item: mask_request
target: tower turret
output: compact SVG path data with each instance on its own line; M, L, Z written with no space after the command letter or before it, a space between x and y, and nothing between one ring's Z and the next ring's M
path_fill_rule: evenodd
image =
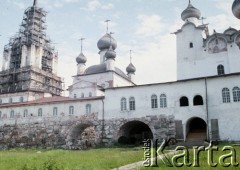
M86 40L83 38L80 39L81 43L81 51L79 55L76 59L77 65L77 75L81 75L84 74L86 68L85 63L87 62L87 58L85 56L82 51L83 44L83 40Z
M134 65L132 63L132 50L130 50L130 63L127 67L126 69L127 73L128 76L131 81L134 82L134 80L136 69Z
M187 8L182 12L181 17L183 21L187 22L191 22L195 24L196 26L198 22L198 20L201 16L201 14L200 10L196 8L191 4L191 0L189 0L189 3Z

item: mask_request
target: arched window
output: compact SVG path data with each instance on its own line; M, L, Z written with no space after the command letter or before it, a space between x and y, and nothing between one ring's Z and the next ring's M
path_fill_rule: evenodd
M92 93L90 91L89 93L89 97L92 97Z
M189 106L189 102L187 97L184 96L180 98L180 107L182 107Z
M11 110L10 114L10 118L14 118L14 110Z
M74 98L77 98L77 96L78 95L74 94Z
M135 110L135 98L133 97L132 96L129 100L129 110Z
M152 95L151 98L151 107L154 108L158 108L158 104L157 97L156 95Z
M81 93L81 98L84 98L84 93Z
M86 112L87 114L91 113L91 104L87 104L86 107Z
M54 107L53 110L53 116L57 116L58 112L58 108L56 107Z
M23 100L23 97L20 97L19 100L19 102L23 102L24 98Z
M28 115L28 110L26 108L24 111L24 115L22 116L27 117Z
M227 88L223 88L222 91L222 97L223 103L230 103L231 99L230 101L230 90Z
M190 49L191 48L193 48L193 43L191 41L189 44Z
M13 102L12 98L9 98L9 103L12 103Z
M166 108L167 106L167 98L165 94L161 94L160 97L160 108Z
M233 101L236 102L240 102L240 88L238 87L234 87L233 90Z
M225 74L224 67L223 65L218 65L217 69L218 75L224 75Z
M193 100L193 102L194 106L203 105L203 100L202 96L198 95L196 95Z
M122 98L121 101L121 111L126 111L127 109L127 105L126 98Z
M71 106L69 108L69 115L73 115L74 113L74 108L75 107Z
M38 111L38 117L42 117L42 108L39 108Z

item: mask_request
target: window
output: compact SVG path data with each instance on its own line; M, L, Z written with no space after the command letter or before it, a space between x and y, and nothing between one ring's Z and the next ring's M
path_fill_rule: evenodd
M0 99L0 104L2 104L2 99Z
M154 108L158 108L157 96L156 95L152 95L151 98L151 107Z
M218 75L224 75L225 74L224 67L223 65L218 65L217 69Z
M167 106L167 98L165 94L161 94L160 97L160 108L166 108Z
M193 44L194 43L190 42L189 47L192 48L193 48Z
M0 118L2 118L2 112L0 110Z
M135 98L133 97L132 96L129 100L129 109L130 111L135 110Z
M230 92L228 88L223 88L222 93L222 97L223 103L230 103L231 99L230 101Z
M9 103L12 103L13 102L12 98L9 98Z
M19 102L23 102L24 98L23 100L23 97L20 97L19 100Z
M89 93L89 97L92 97L92 93L90 91Z
M38 117L42 117L42 108L39 108L38 111Z
M81 98L84 98L84 93L81 93Z
M126 98L122 98L121 101L121 111L126 111L127 109L127 107Z
M203 105L203 100L202 96L198 95L194 97L193 102L194 106Z
M74 98L77 98L77 96L78 95L74 94Z
M14 112L13 109L10 113L10 118L14 118Z
M91 104L87 104L86 107L86 112L87 114L91 113Z
M74 113L74 108L75 107L71 106L69 108L69 115L73 115Z
M180 107L184 107L189 106L189 102L187 97L184 96L180 98Z
M233 90L233 101L236 102L240 102L240 88L238 87L234 87Z
M58 111L57 107L54 107L53 110L53 116L57 116L58 112Z
M28 110L24 110L24 115L22 116L27 117L28 115Z

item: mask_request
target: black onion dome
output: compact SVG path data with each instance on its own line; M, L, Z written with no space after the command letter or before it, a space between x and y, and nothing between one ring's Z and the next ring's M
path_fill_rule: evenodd
M97 45L99 49L100 50L109 49L112 44L113 51L114 50L117 48L117 43L115 39L108 33L107 33L98 41Z
M240 0L235 0L232 5L232 11L233 13L236 18L240 19Z
M105 54L105 57L108 59L115 59L116 57L116 53L113 49L112 46L112 44L109 49Z
M181 17L184 22L186 19L194 17L198 19L201 17L201 13L199 9L195 8L190 2L188 6L183 12L182 11Z
M136 72L136 68L135 67L131 62L126 69L126 70L128 74L131 73L135 73Z
M85 64L87 62L87 58L85 57L83 53L80 53L78 57L77 56L76 61L78 64L82 64L80 63Z

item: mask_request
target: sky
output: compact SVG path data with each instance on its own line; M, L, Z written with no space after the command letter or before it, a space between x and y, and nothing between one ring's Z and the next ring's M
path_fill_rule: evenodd
M47 33L57 49L59 56L59 62L58 69L59 75L65 79L65 88L72 84L72 76L76 75L77 69L76 57L80 54L80 43L79 39L83 36L86 40L83 43L83 52L88 60L86 64L87 67L95 64L99 64L100 60L99 51L97 47L97 42L106 32L106 25L105 20L109 18L109 31L114 32L113 37L117 40L118 46L116 50L117 56L115 64L125 72L126 68L130 61L130 50L132 50L132 61L137 69L135 79L137 84L155 83L172 81L176 80L176 37L172 33L181 28L184 22L181 19L181 14L188 4L188 0L38 0L38 6L42 7L48 12L47 17ZM201 11L202 16L205 17L204 23L209 25L210 34L214 29L218 32L222 32L231 26L239 31L240 27L240 21L233 16L231 8L233 0L192 0L192 4ZM8 43L10 37L17 33L23 17L24 10L33 4L33 0L0 0L0 65L2 65L2 57L4 45Z

